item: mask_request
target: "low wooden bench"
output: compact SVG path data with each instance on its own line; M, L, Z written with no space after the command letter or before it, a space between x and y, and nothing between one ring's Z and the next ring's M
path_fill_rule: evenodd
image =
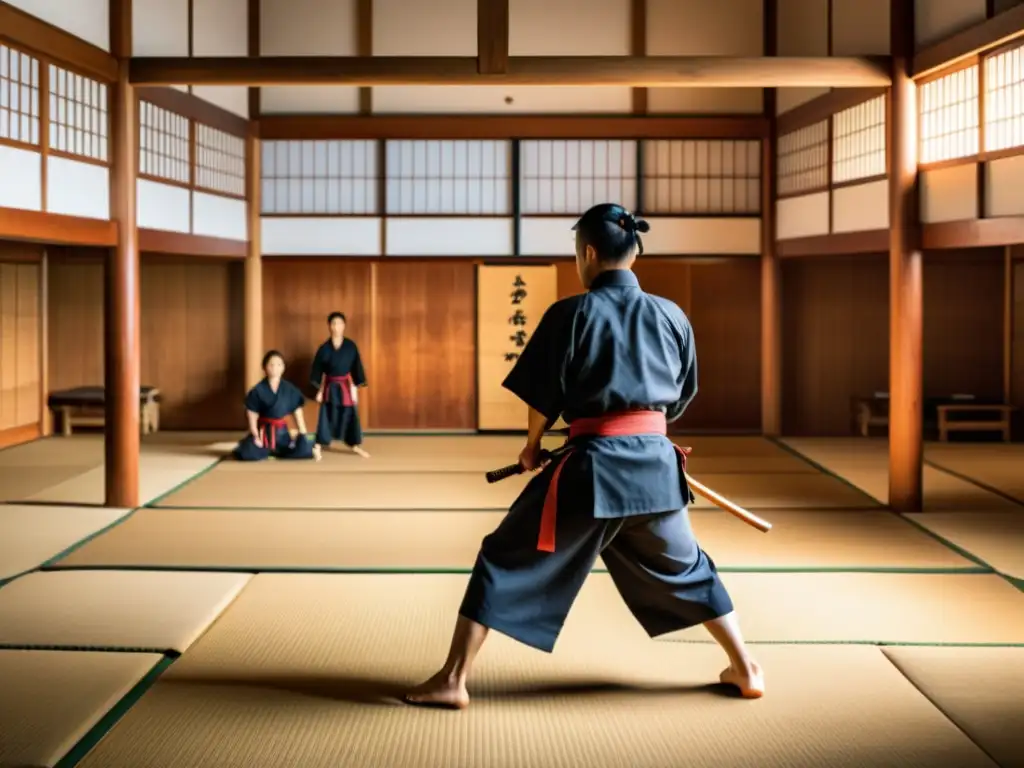
M945 404L937 406L939 440L947 443L950 431L1000 431L1004 442L1011 442L1011 416L1015 408L1011 406L998 404L982 404L965 403L961 404ZM957 414L970 414L972 418L949 418Z
M103 427L105 423L105 391L104 387L86 386L53 392L49 395L48 406L60 424L63 436L70 436L75 427ZM159 429L159 406L160 392L156 387L145 386L140 388L140 434L156 433Z
M1016 408L970 395L953 395L944 397L926 397L923 403L923 423L926 439L936 439L947 443L950 431L979 432L996 431L1001 432L1003 441L1009 442L1011 438L1011 416ZM887 393L876 393L869 397L856 397L852 399L852 406L855 431L864 437L869 437L871 428L888 429L890 403ZM974 418L957 418L963 414L972 414Z
M883 428L887 429L889 424L889 398L876 395L872 397L861 397L853 398L853 415L857 430L862 437L870 437L870 431L872 427Z

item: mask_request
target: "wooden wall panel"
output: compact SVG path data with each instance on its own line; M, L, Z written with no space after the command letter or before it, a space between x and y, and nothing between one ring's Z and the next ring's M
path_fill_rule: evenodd
M350 260L281 258L264 260L264 338L266 346L283 352L290 368L286 375L307 392L312 355L328 335L326 316L334 310L345 312L348 322L347 333L358 345L365 364L369 387L360 391L360 412L364 428L409 430L426 429L472 429L476 427L475 366L475 266L468 262L371 262ZM312 429L318 412L314 402L305 410Z
M244 383L242 351L242 275L240 263L211 260L166 258L144 255L141 267L141 383L161 388L161 429L237 429L245 426L241 403ZM49 267L49 390L103 384L103 253L76 249L52 249Z
M49 389L53 391L79 386L103 384L104 379L103 348L103 294L104 290L103 269L103 252L97 249L51 248L49 266L48 337Z
M314 430L318 411L309 382L312 360L317 349L329 335L327 316L334 311L342 311L347 317L347 333L358 346L366 368L368 387L360 391L360 411L363 428L373 426L371 408L382 378L374 363L371 304L372 263L331 259L285 259L264 259L263 274L264 343L267 349L276 349L284 355L287 364L286 377L310 397L305 413L309 429Z
M25 261L3 262L0 254L0 433L22 427L39 424L40 408L40 304L40 264Z
M699 393L677 426L680 431L695 430L759 431L760 425L760 267L758 259L728 259L691 262L665 259L642 259L636 263L634 270L644 290L675 302L686 312L693 326L698 355ZM573 262L558 262L559 298L582 292Z
M882 254L851 257L794 259L782 262L783 352L783 430L785 435L847 435L851 433L851 398L888 390L888 304L888 260Z
M794 259L783 262L783 414L785 435L851 435L851 398L889 390L888 357L888 265L884 254L849 257ZM924 261L924 395L940 397L960 393L999 398L1002 390L1003 319L1002 296L1003 266L1001 249L986 251L929 252Z
M1000 398L1003 392L1004 306L1003 302L1004 256L1001 248L926 253L924 261L924 395L940 397L956 393L973 394L980 397Z
M683 428L726 430L760 431L761 422L760 355L761 327L761 267L759 259L736 259L719 262L693 264L691 268L690 304L688 310L693 325L698 355L699 391L691 407L681 421Z
M376 371L377 391L370 410L373 426L383 429L474 429L476 425L476 300L475 267L472 263L380 262L375 265L374 294L374 340L377 348L374 360Z
M142 346L141 377L143 384L158 386L162 392L161 427L165 429L239 429L245 426L243 403L244 388L242 267L240 263L208 260L144 257L141 275L141 328Z

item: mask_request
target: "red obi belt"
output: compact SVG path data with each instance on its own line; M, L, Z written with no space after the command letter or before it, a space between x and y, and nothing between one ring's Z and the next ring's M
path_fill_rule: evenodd
M324 396L324 403L330 402L332 385L337 384L340 388L342 400L341 405L348 407L354 406L353 396L352 396L354 384L351 374L346 374L342 376L328 376L326 379L326 384Z
M258 428L258 433L263 444L271 450L276 450L277 447L276 438L279 431L287 428L287 418L278 418L260 417L257 422Z
M667 421L664 413L657 411L628 411L608 414L597 417L579 419L571 422L569 440L580 437L601 437L646 435L650 434L667 435ZM558 505L558 488L561 472L566 460L572 453L571 448L558 458L545 498L541 518L537 549L546 552L554 552ZM685 476L687 457L691 449L674 445L680 459L680 466Z

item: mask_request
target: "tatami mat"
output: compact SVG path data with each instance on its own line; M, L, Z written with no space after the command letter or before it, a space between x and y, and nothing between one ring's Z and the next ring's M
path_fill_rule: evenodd
M55 651L0 650L0 765L6 768L50 768L68 753L163 657L155 654Z
M0 465L0 502L17 502L26 500L53 487L82 476L94 469L94 465L56 465L50 466L8 466Z
M0 451L0 501L93 505L102 503L104 492L104 444L102 434L92 433L67 437L56 436L31 442ZM141 491L145 502L170 490L216 462L225 453L211 448L210 439L217 435L209 433L159 433L143 438L140 454Z
M143 456L140 461L139 478L139 504L147 504L188 481L216 463L216 458L155 457ZM40 503L57 503L91 505L101 505L105 500L105 469L100 467L35 494L24 500Z
M120 520L129 512L123 509L59 507L35 505L0 504L0 579L5 579L35 568L85 538Z
M158 501L158 506L301 509L411 509L434 510L477 509L507 509L533 475L516 476L495 484L487 484L483 472L439 473L404 473L395 475L288 472L263 472L257 470L245 474L225 469L226 462Z
M0 467L49 467L59 465L85 465L91 467L99 466L104 461L104 438L102 432L94 431L67 437L56 435L0 450ZM189 456L222 455L213 448L214 443L228 439L237 439L237 433L211 432L160 432L141 437L141 453L146 456Z
M859 509L879 506L875 500L838 480L822 473L806 474L706 474L694 472L692 476L708 488L744 507L755 509L840 509L844 508ZM695 507L714 507L710 502L698 495Z
M997 575L838 573L725 573L723 579L738 610L745 636L752 642L846 642L896 644L919 643L1024 644L1024 593ZM668 636L672 640L706 641L708 636L701 627ZM615 604L609 588L608 606Z
M1024 474L1021 470L1024 465L1024 445L1017 443L997 443L975 444L953 443L933 443L926 446L925 459L935 465L983 484L1011 497L1024 504Z
M340 475L332 472L263 472L257 467L245 474L227 469L227 461L159 501L158 506L181 507L311 509L409 509L432 510L507 509L533 475L515 476L494 484L488 484L482 472L442 472L403 473L385 476L373 473ZM754 508L861 508L878 505L874 500L839 481L822 473L764 474L725 474L694 475L700 482L743 506ZM696 507L711 507L710 503L698 496Z
M913 514L905 516L923 527L983 561L999 572L1018 579L1024 579L1024 515L1009 515L999 512L979 512L967 513L945 512L943 513Z
M504 512L287 511L178 509L142 509L122 524L98 537L61 560L56 567L156 567L317 570L348 569L470 569L482 538L501 522ZM691 513L692 524L702 545L722 568L810 568L971 569L977 566L893 514L882 511L841 512L780 511L770 514L774 528L767 536L718 511L700 510Z
M129 649L184 652L237 597L251 578L248 574L217 573L121 571L89 571L85 572L35 572L22 577L0 589L0 646L11 647Z
M884 651L890 659L929 700L1004 768L1024 768L1024 648L888 648Z
M888 503L889 489L888 458L888 444L886 440L857 438L794 438L785 440L787 445L884 504ZM923 469L924 505L926 511L959 510L969 511L990 510L1020 510L1018 506L995 494L934 467L926 465Z
M710 686L726 661L718 647L651 642L640 635L619 632L591 596L583 594L559 645L551 656L527 649L500 635L492 635L477 661L473 706L462 715L409 708L393 703L403 689L432 673L444 657L462 585L457 577L258 576L232 609L154 687L82 763L83 768L274 767L300 764L303 768L405 766L410 768L543 765L559 768L661 768L678 765L713 768L748 765L794 768L951 765L991 768L994 764L946 718L939 713L875 647L758 647L759 658L766 669L770 695L756 703L735 699Z
M10 447L0 451L0 467L50 467L64 465L98 466L104 460L104 443L102 434L87 434L68 437L53 436Z

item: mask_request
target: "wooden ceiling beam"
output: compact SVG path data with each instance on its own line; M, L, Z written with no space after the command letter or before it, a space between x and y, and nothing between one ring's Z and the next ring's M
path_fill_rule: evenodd
M759 139L768 135L769 119L762 115L685 117L543 115L382 115L376 116L306 115L263 115L259 125L260 137L265 140L414 139L428 140L489 139Z
M266 57L134 58L131 63L131 82L136 85L171 85L178 84L236 86L330 85L359 86L420 85L701 87L709 88L768 87L833 87L837 88L887 86L890 82L888 57L845 58L723 57L668 56L660 57L509 57L505 74L481 74L477 57L397 57L375 56L350 57L284 56Z
M913 78L918 80L978 54L1007 44L1024 37L1024 4L1014 7L983 22L951 36L916 53L913 59Z
M477 0L478 42L478 72L482 75L502 75L507 72L509 61L509 0Z

